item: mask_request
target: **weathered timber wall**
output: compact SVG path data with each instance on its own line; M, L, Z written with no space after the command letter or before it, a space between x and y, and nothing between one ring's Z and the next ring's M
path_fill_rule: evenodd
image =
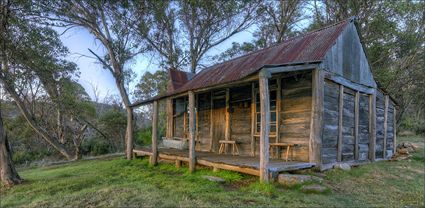
M198 147L196 147L202 151L209 151L211 146L211 136L210 132L211 124L211 93L207 92L209 93L198 94L197 113L197 140L199 140L199 143L197 143Z
M306 74L300 75L293 77L282 78L281 82L282 90L282 96L280 116L280 124L279 128L280 134L280 142L286 142L299 144L299 146L294 148L293 159L299 161L309 161L309 149L310 127L311 113L312 97L312 76L310 72Z
M360 94L359 111L359 160L367 160L368 158L369 146L369 95L365 94Z
M341 88L344 90L342 94L340 92L340 85L329 80L325 80L324 91L324 115L322 141L322 163L326 164L338 162L339 157L341 161L368 160L369 144L369 94L358 93L358 128L357 137L355 132L356 130L356 91L355 91L346 87ZM341 103L342 101L342 116L339 115ZM342 95L344 99L340 100L340 95ZM338 122L340 118L342 118L342 122ZM342 136L341 140L338 136Z
M231 120L230 122L231 140L239 142L239 150L241 155L249 155L251 152L251 104L250 106L251 100L251 85L246 85L248 86L244 86L236 88L231 88L230 93L230 107L231 117L230 115Z
M354 135L355 123L355 92L346 88L344 88L344 92L343 111L342 134L343 137L342 142L342 161L349 161L354 160L355 139Z
M184 121L186 110L185 101L183 98L179 98L174 100L173 105L174 108L173 113L174 134L174 137L178 137L182 138L186 137L185 129L184 127L185 121Z
M326 70L340 75L356 83L357 83L376 88L376 84L374 80L365 54L356 28L354 24L350 24L350 25L346 27L342 34L338 37L337 41L327 53L324 60L321 65Z
M375 158L380 159L378 158L383 158L384 144L384 117L385 111L384 113L385 107L385 97L383 93L378 90L376 96L376 137L375 154Z
M322 142L322 164L332 163L337 161L338 132L339 104L338 106L339 100L339 85L333 82L325 81L324 90L324 114Z
M395 148L394 139L394 104L391 100L389 103L388 111L387 130L386 152L386 156L389 157L394 153L394 146Z
M381 91L376 90L376 118L370 118L376 120L376 138L374 141L375 146L373 150L370 150L370 125L369 98L371 95L359 92L326 79L325 81L324 90L324 115L322 141L322 164L330 164L342 161L361 161L368 160L369 153L374 154L376 159L388 158L391 157L394 151L395 130L394 125L394 104L390 99L388 95L384 95ZM358 120L356 123L356 108L358 108ZM339 91L343 89L343 94ZM356 96L358 96L358 101L356 101ZM342 106L342 110L338 108ZM342 112L342 117L339 113Z

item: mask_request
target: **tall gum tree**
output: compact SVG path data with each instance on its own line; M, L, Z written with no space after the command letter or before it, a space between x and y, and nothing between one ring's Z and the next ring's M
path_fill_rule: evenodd
M105 53L104 55L97 54L92 50L89 49L103 67L109 71L113 76L127 114L126 141L126 155L127 159L132 159L133 139L134 127L132 103L131 103L126 85L129 81L131 73L131 69L126 66L136 56L144 51L140 40L133 35L132 29L135 25L135 20L140 19L144 14L144 8L140 8L137 15L130 10L134 5L128 1L75 0L66 0L46 3L41 5L47 15L45 17L53 23L59 23L58 26L83 28L90 32L103 46Z
M161 58L161 66L170 68L183 69L195 73L199 71L203 61L207 58L207 54L214 48L239 33L244 31L252 25L256 16L255 12L261 1L215 1L193 0L171 1L165 0L163 1L135 1L134 13L138 14L142 11L143 15L138 15L137 26L137 35L146 42L150 49Z
M63 46L57 33L52 29L44 25L40 25L38 19L33 14L32 1L11 2L2 0L0 5L2 10L1 20L1 43L0 62L1 60L0 77L0 83L5 91L14 102L17 108L33 130L37 134L68 160L77 159L77 145L81 143L72 141L78 141L82 137L70 139L83 131L70 131L66 124L70 122L69 116L76 113L77 111L72 112L67 104L71 98L75 100L76 96L72 95L70 88L66 90L65 86L72 82L72 77L78 75L76 65L64 59L68 54L67 48ZM71 147L75 145L75 149Z
M10 146L8 140L6 132L4 127L2 114L1 109L1 99L0 102L0 178L4 186L10 186L22 183L22 180L15 168L14 164L12 160L12 154Z

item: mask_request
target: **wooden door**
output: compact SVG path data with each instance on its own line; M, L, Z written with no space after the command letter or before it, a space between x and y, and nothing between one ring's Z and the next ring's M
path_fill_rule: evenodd
M225 138L225 123L226 125L225 116L225 99L219 98L221 99L213 99L212 120L212 131L211 150L214 152L218 152L219 146L219 140L224 140Z

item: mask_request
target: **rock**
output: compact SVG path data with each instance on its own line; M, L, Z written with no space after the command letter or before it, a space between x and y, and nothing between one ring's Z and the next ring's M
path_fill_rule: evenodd
M409 152L408 148L399 148L401 149L397 149L397 153L402 154L408 155L409 153Z
M327 191L328 189L327 187L320 185L306 185L301 188L301 191L305 193L323 193Z
M411 153L416 151L416 150L418 147L418 145L408 142L404 142L399 144L398 144L396 148L396 152L395 154L391 156L391 160L394 161L398 161L405 160L411 157Z
M397 153L395 154L391 157L392 162L393 161L398 161L405 160L411 157L411 155L401 154Z
M318 177L307 175L289 174L279 174L278 177L278 182L282 184L287 186L291 186L293 185L307 182L312 181L322 182L322 179Z
M351 166L349 164L345 163L338 163L334 165L334 169L338 169L346 171L351 170Z
M399 144L398 144L396 149L398 153L403 154L409 154L409 152L414 152L418 147L418 146L413 144L413 143L408 142L404 142Z
M203 176L201 177L210 181L221 183L225 182L226 181L222 178L213 176Z

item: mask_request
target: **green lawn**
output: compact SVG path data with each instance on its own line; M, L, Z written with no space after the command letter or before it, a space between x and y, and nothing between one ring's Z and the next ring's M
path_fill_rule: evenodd
M192 175L188 174L186 167L178 170L171 164L164 164L154 167L149 166L147 159L138 159L130 161L120 158L101 160L80 161L64 165L30 169L20 171L21 176L26 180L24 184L8 189L4 188L0 189L0 207L21 206L52 206L56 207L69 206L107 206L111 207L126 206L198 207L225 206L301 206L314 207L321 206L330 207L353 206L357 207L372 206L393 206L397 207L406 206L423 207L425 202L425 166L425 151L422 147L410 160L395 162L379 162L354 168L350 171L346 172L332 170L325 172L323 185L329 187L330 191L324 194L306 194L300 191L300 186L287 187L277 184L268 185L257 183L258 178L225 171L214 173L208 169L201 169ZM215 175L225 179L226 183L217 183L203 179L202 175ZM425 138L417 137L399 138L399 142L409 140L423 144Z

